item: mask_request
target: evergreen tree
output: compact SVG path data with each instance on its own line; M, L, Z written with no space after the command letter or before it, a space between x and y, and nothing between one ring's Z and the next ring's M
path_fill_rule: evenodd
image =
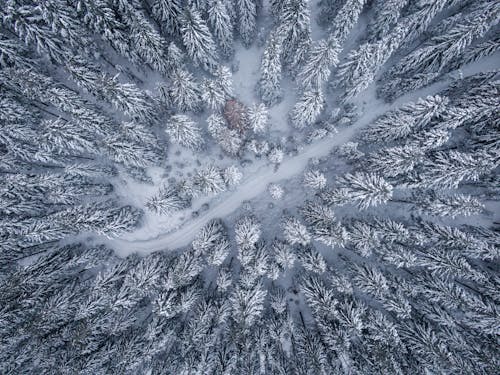
M297 244L305 246L311 241L311 236L306 228L297 218L293 217L285 217L282 222L283 234L285 239L289 244L293 245Z
M175 36L180 35L181 25L180 23L182 11L182 1L178 0L154 0L152 4L152 14L155 19L160 25L162 31L168 35Z
M311 171L307 171L304 175L304 184L308 187L314 189L319 189L317 190L324 188L326 185L326 179L324 175L320 171L316 170L309 170Z
M182 40L189 56L193 61L195 65L199 65L204 69L208 71L213 71L217 64L217 57L216 46L212 35L198 10L193 8L185 10L182 16L181 29Z
M235 227L235 239L238 246L242 249L246 250L251 249L256 245L259 240L261 236L261 226L254 216L244 216L237 221Z
M236 0L236 5L238 16L238 31L241 38L244 46L248 48L251 44L255 36L256 30L257 5L256 0Z
M422 213L435 216L449 216L454 219L457 216L467 216L480 214L484 209L484 204L478 199L469 195L457 194L448 196L441 194L437 194L433 191L429 191L428 193L415 195L415 207Z
M376 0L373 6L374 16L368 26L368 35L371 42L386 36L391 28L396 24L404 8L408 5L409 1L407 0L392 0L388 1Z
M231 155L236 155L239 151L242 145L243 141L239 132L234 129L229 129L226 125L224 119L220 116L216 114L212 114L207 120L208 124L208 130L211 135L218 143L224 151Z
M419 174L421 181L419 185L430 187L438 187L448 189L457 189L460 183L464 181L476 181L483 175L489 173L497 167L500 160L497 156L491 155L486 152L478 151L474 153L457 152L453 150L449 152L437 152L429 158L424 161L424 169Z
M364 138L368 142L386 142L403 139L416 130L425 128L434 118L438 118L445 112L448 102L447 98L437 95L419 99L414 103L408 103L400 108L386 113L377 119L364 133Z
M201 170L197 171L193 178L193 182L195 189L195 193L200 194L207 195L217 193L225 190L226 187L222 176L221 171L218 167L214 166L209 166Z
M381 177L372 173L357 173L355 174L348 174L341 177L337 180L340 186L342 194L342 199L345 203L350 202L355 202L360 209L366 209L371 206L376 206L387 202L392 196L392 186ZM327 193L327 200L329 194Z
M283 3L279 16L280 22L277 31L283 39L283 58L286 63L292 64L290 71L296 66L302 65L302 58L297 58L300 54L299 52L307 53L311 38L310 19L310 13L307 0L288 0Z
M208 14L208 20L219 45L223 56L227 58L233 54L233 21L231 15L232 3L219 0L217 0L212 2L207 12Z
M172 142L180 144L180 145L188 148L195 149L199 148L204 142L201 133L200 128L188 117L184 115L175 115L170 118L165 130Z
M187 71L179 69L175 69L169 76L171 80L169 86L160 86L160 94L164 102L174 104L180 111L184 112L188 111L199 112L201 105L201 90L193 75Z
M309 56L305 65L299 74L299 82L302 87L321 88L323 83L327 82L331 72L331 67L338 63L338 56L340 48L338 41L333 38L329 38L326 40L321 40L315 43L311 49Z
M271 106L275 104L280 100L282 95L281 88L281 56L283 47L282 42L283 44L282 38L277 32L273 32L268 39L265 47L260 69L261 74L258 85L258 89L261 99L266 105Z
M279 185L274 183L270 183L272 184L269 184L267 189L270 195L273 199L278 200L282 199L284 194L284 189Z
M157 213L165 215L169 214L173 212L187 208L190 204L190 199L184 196L179 192L177 188L170 186L165 186L160 189L156 195L150 198L146 204L147 208Z
M250 127L254 133L262 133L266 131L268 126L269 116L268 111L265 105L261 103L260 105L255 104L251 106L248 110L248 118Z
M290 115L291 122L296 128L301 129L307 126L312 124L317 118L323 109L324 105L324 100L323 93L319 90L312 90L304 92L300 99L295 105Z
M230 186L235 186L239 184L243 176L242 172L240 171L238 167L237 167L233 165L228 167L223 170L223 177L225 182L227 186L232 187Z

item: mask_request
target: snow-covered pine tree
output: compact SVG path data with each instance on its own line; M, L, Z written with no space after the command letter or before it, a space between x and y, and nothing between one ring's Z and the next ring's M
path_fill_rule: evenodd
M236 222L235 230L236 242L238 246L244 249L249 249L255 246L259 240L261 236L261 225L254 216L244 216Z
M243 143L243 139L242 139L240 134L237 130L228 128L222 116L216 114L212 114L207 120L208 124L208 130L211 135L218 143L222 149L226 152L231 155L236 155L239 151Z
M496 155L483 151L478 151L470 153L452 150L448 152L439 151L424 160L422 171L419 171L418 175L421 181L417 184L422 187L434 187L448 189L457 189L460 183L467 181L477 181L480 177L493 171L500 164L500 158Z
M275 200L279 200L283 198L284 194L284 189L278 184L273 183L269 184L267 189L271 197Z
M200 129L195 122L191 120L188 116L182 115L173 115L169 120L166 126L165 131L168 135L173 143L177 143L182 146L192 149L196 149L200 147L204 142Z
M448 98L436 95L423 98L419 98L416 102L407 104L395 110L386 113L380 117L364 131L363 138L368 142L380 142L380 143L403 139L415 131L425 128L433 119L438 118L445 113Z
M148 209L163 215L167 215L173 212L181 210L187 208L191 203L189 198L180 193L176 187L172 186L165 186L160 188L157 194L156 194L147 201L146 206Z
M323 83L327 82L331 72L331 68L338 63L338 54L340 51L340 46L336 38L328 38L314 43L310 51L309 56L298 76L298 83L305 88L311 87L312 88L320 89Z
M320 89L306 90L295 105L290 115L290 119L293 125L298 129L302 129L314 123L320 114L323 109L325 102L323 94Z
M232 16L231 18L233 3L221 0L214 0L208 8L208 20L214 35L221 49L221 55L226 58L228 58L232 55L234 50L233 43L233 30L234 26Z
M421 79L422 75L434 77L441 73L448 64L455 58L459 57L470 44L475 40L482 37L489 29L493 27L498 23L500 10L495 2L493 1L478 5L475 10L471 12L465 17L461 18L452 28L441 35L434 36L422 47L407 55L396 65L389 72L388 79L392 80L397 79L398 81L397 87L392 87L392 91L400 87L399 92L405 92L404 87L410 79L414 82L410 89L414 90L428 83ZM417 84L414 77L420 77Z
M281 56L283 48L283 43L282 36L275 31L270 34L265 47L260 69L260 73L261 73L258 85L258 89L261 99L266 105L271 106L279 102L282 96L281 83L281 73L282 69L281 62Z
M193 61L195 65L199 65L204 69L211 72L216 68L218 58L217 56L216 45L212 35L206 23L203 19L199 11L195 8L184 9L181 19L181 32L183 44L186 48L188 55Z
M268 124L269 120L269 114L267 109L265 105L261 103L262 104L254 104L248 108L248 119L250 127L254 133L264 133L267 129Z
M162 32L170 36L176 36L180 35L181 26L182 2L181 0L154 0L152 4L152 12L153 18L157 21L161 28Z
M223 177L225 182L228 187L233 187L237 185L241 182L243 175L239 168L234 165L231 165L223 170Z
M288 66L287 69L292 71L302 63L300 56L306 55L311 38L310 15L309 5L307 0L284 0L279 16L279 24L276 30L280 35L283 41L282 57L284 61Z
M403 10L408 4L410 0L376 0L373 4L373 8L374 16L368 25L368 30L367 30L369 41L372 42L382 38L388 34L390 29L396 24Z
M180 111L184 112L189 111L198 112L201 107L201 90L193 75L187 71L182 69L176 69L169 74L170 81L170 85L166 86L160 86L159 89L162 102L174 104Z
M11 67L22 68L26 68L31 66L35 64L35 60L28 58L28 51L26 47L20 44L17 39L10 38L5 35L0 33L0 67L5 68Z
M456 216L464 216L477 215L483 212L485 208L484 204L477 198L470 195L459 194L449 195L441 194L431 190L424 193L420 192L414 195L413 199L415 203L415 209L420 212L428 215L437 216L448 216L454 219Z
M251 44L255 36L256 32L257 5L257 0L236 0L236 6L238 17L237 27L244 46L248 48Z
M309 170L311 171L307 171L304 175L304 182L305 186L309 187L309 188L317 190L323 189L326 185L326 178L323 173L322 173L318 170Z
M283 235L285 239L289 244L294 245L298 244L299 245L305 246L311 242L311 236L306 227L296 218L292 216L287 216L282 220Z
M345 203L350 202L356 203L357 206L361 209L366 209L371 206L375 206L386 203L392 196L392 186L381 177L379 175L372 173L358 173L354 174L347 174L338 178L339 188L342 198L341 198ZM325 197L328 201L328 196L333 193L326 193Z
M233 94L232 81L232 75L228 67L220 66L214 71L215 77L214 79L205 79L202 84L202 98L209 108L214 109L212 110L220 109Z
M225 190L226 186L223 179L220 168L213 165L207 167L196 172L193 178L193 183L195 191L195 194L200 194L207 195L211 194L218 193Z

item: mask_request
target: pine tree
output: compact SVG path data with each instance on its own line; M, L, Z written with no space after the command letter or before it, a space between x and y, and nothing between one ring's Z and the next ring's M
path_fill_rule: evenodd
M88 154L98 154L99 150L98 146L94 139L83 129L73 122L64 121L59 119L57 120L45 120L41 122L41 127L43 132L39 140L42 146L45 150L61 154L71 155Z
M360 209L366 209L371 206L376 206L387 202L392 196L392 186L381 177L372 173L357 173L355 174L347 174L341 177L337 180L340 185L340 189L344 189L344 191L346 202L355 202Z
M231 17L231 10L232 4L221 0L217 0L212 2L207 12L208 14L208 20L219 45L223 56L227 58L233 54L233 21Z
M237 0L236 4L238 16L238 30L244 46L248 48L251 44L255 36L256 30L257 5L255 0Z
M182 16L181 28L182 40L189 56L193 61L195 65L199 65L204 69L210 72L214 70L217 64L217 57L216 46L212 35L198 10L193 8L191 9L186 9Z
M473 153L460 152L452 150L448 152L437 152L429 158L424 161L424 169L418 174L422 182L418 183L424 187L436 187L448 189L457 189L460 183L464 181L476 181L483 175L489 173L497 167L500 161L497 156L491 155L486 152L480 151Z
M324 174L317 170L309 170L311 171L307 171L304 175L304 184L308 187L314 189L319 189L317 190L323 189L326 185L326 179L324 175Z
M482 213L484 209L484 204L478 199L469 195L458 194L450 195L437 194L433 191L429 191L427 194L419 194L415 196L415 205L417 210L425 214L436 216L449 216L453 219L458 216L465 216L476 215Z
M225 182L227 186L232 187L230 186L235 186L239 184L243 176L242 172L240 171L238 167L237 167L233 165L228 167L223 170L223 177Z
M372 125L368 127L363 136L367 142L387 142L402 139L406 137L415 131L425 128L434 118L438 118L445 112L448 101L447 97L435 96L429 96L425 98L419 98L417 102L413 103L409 103L395 110L386 113L377 119Z
M267 189L270 195L273 199L278 200L282 199L284 194L284 189L279 185L274 183L270 183L272 184L269 184Z
M365 0L347 0L344 4L339 10L334 19L332 25L330 32L330 37L338 40L339 44L343 44L345 41L349 33L356 23L361 13L366 2Z
M251 216L244 216L237 221L235 227L235 239L237 244L241 249L245 250L252 249L256 245L259 240L261 236L261 226L255 217Z
M374 11L374 16L368 26L368 32L369 40L372 42L387 35L389 31L397 22L403 10L407 5L409 1L407 0L392 0L386 1L380 0L376 0L373 5Z
M224 191L226 187L223 178L221 174L221 170L217 167L212 165L205 168L201 170L197 171L193 178L193 183L195 188L195 192L199 194L207 195L217 193Z
M202 86L202 100L206 103L208 107L214 110L219 109L225 105L227 100L231 97L233 92L232 85L232 75L227 67L221 66L215 71L216 79L204 79Z
M332 66L335 66L338 62L338 55L340 51L340 47L337 40L333 38L329 38L326 40L321 40L315 43L311 49L309 56L305 65L299 74L299 82L302 87L307 88L313 88L320 89L323 83L327 82L330 75Z
M369 154L366 167L367 171L375 172L387 177L404 176L408 175L412 171L413 171L416 165L423 160L424 150L411 145L409 146L399 146L380 149L379 151Z
M169 76L171 80L169 86L160 86L160 94L164 102L174 104L182 112L190 111L197 112L201 109L201 90L198 84L192 74L184 70L176 69Z
M258 90L261 98L264 103L269 106L275 105L282 98L281 85L281 57L283 46L283 41L281 36L277 32L273 32L268 39L265 47L260 69L261 74L258 85Z
M160 25L162 31L168 35L175 36L180 35L181 25L180 23L182 11L182 1L178 0L154 0L152 6L152 14L155 19Z
M268 152L267 157L270 162L277 165L281 163L283 159L284 155L284 153L281 147L277 146L275 147L274 147Z
M160 189L156 195L150 198L146 204L146 206L148 209L160 214L165 215L169 214L173 212L187 208L190 204L190 199L182 195L175 187L171 186L165 186Z
M299 56L301 52L305 55L308 51L311 38L310 19L310 12L308 6L308 1L304 0L286 0L283 5L280 14L280 23L277 29L277 33L279 33L283 39L283 58L286 63L290 65L290 71L302 64L302 60Z
M306 246L311 240L311 236L306 228L297 218L293 217L285 217L282 222L283 234L286 241L292 245L298 244L304 246Z
M239 287L235 289L231 297L232 317L237 325L241 329L248 330L254 326L264 311L264 301L267 293L260 284L258 284L252 288L247 289L245 288Z
M224 120L221 116L216 114L211 114L207 120L208 126L208 130L210 134L219 144L224 151L232 155L237 154L241 147L243 141L239 133L234 129L229 129L226 125Z
M248 110L248 118L250 127L254 133L264 133L267 129L269 118L269 114L267 109L265 105L261 103L262 104L253 104Z
M22 68L26 68L31 66L35 64L35 60L28 58L28 50L24 46L20 45L16 39L11 39L4 35L0 33L0 67L5 68L11 67Z
M188 116L182 115L175 115L170 118L165 130L172 142L180 144L182 146L192 149L196 149L200 147L204 142L200 129L195 122L191 120Z
M405 75L409 73L424 73L440 71L455 57L463 51L471 44L474 39L481 37L498 21L498 10L494 2L487 2L461 20L450 30L443 35L439 35L432 38L425 46L420 48L403 58L399 64L392 69L393 74L401 75Z
M291 122L296 128L301 129L307 126L312 124L316 120L323 109L324 105L324 100L323 93L319 90L312 90L304 92L300 99L295 105L290 115Z

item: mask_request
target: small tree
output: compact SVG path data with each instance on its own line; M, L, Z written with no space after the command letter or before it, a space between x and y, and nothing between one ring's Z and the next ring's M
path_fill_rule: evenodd
M180 144L180 145L191 149L195 149L200 147L204 142L201 132L200 128L188 117L184 115L175 115L170 118L165 131L169 136L172 142Z
M285 240L292 245L298 244L304 246L306 246L311 240L311 236L307 229L297 218L289 216L290 217L285 217L282 223L283 233Z
M265 105L261 103L262 104L255 104L251 106L248 110L248 119L250 127L254 133L264 133L267 129L269 118L269 114L267 109Z
M278 184L272 183L268 185L268 191L271 197L276 200L280 200L282 199L284 194L284 189Z
M323 109L324 105L324 98L322 92L319 90L312 90L310 91L306 91L295 105L290 115L291 122L296 128L301 129L307 126L312 124L317 118Z
M167 215L173 212L181 210L189 207L191 203L189 198L181 194L176 187L170 186L163 186L156 195L149 199L146 205L148 209L160 214Z
M317 170L309 170L311 171L307 171L304 175L304 184L308 187L317 190L323 189L326 185L326 179L324 175L324 174Z

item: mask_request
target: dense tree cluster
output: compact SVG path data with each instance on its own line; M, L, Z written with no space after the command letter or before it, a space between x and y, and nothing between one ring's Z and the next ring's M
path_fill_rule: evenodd
M437 0L269 0L0 0L0 374L323 374L497 374L500 367L499 250L498 218L500 145L498 113L499 72L490 66L498 61L500 6L499 1ZM146 222L169 223L185 219L190 237L180 248L165 242L164 251L128 255L127 235ZM242 51L259 54L260 66L241 66L256 78L255 97L246 97L237 90L254 86L252 82L234 82L239 65L233 57ZM257 196L221 219L226 196L244 199ZM193 161L188 172L169 171L172 154L180 160L189 154ZM298 166L295 179L285 179Z

